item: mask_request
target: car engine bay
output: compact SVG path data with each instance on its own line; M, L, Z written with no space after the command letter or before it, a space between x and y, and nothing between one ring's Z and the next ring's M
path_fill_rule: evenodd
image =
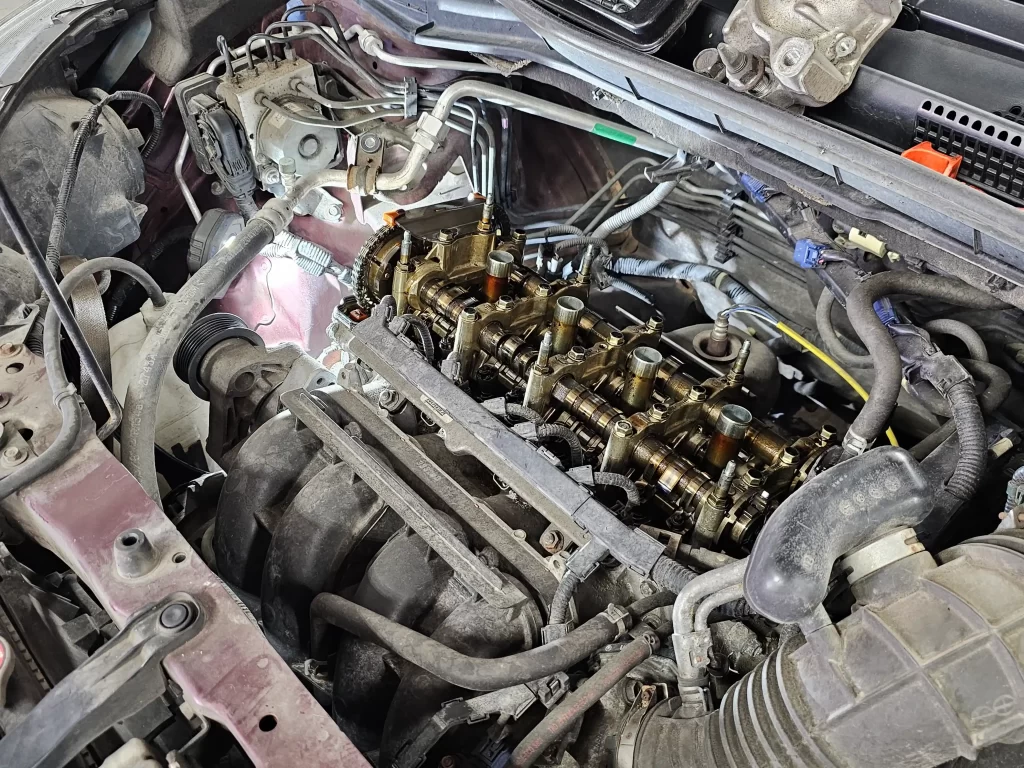
M264 0L29 0L0 22L0 561L0 764L3 768L285 766L412 768L869 768L1024 765L1024 3L1012 0L471 0L275 2Z

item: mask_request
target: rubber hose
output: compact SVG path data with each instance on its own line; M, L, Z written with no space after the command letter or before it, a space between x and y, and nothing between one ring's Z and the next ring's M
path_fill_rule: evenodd
M69 456L77 441L82 422L81 407L75 389L68 381L63 364L60 346L60 322L56 312L51 310L44 320L43 344L48 380L62 418L61 428L53 442L35 459L0 481L0 502L59 467ZM83 279L99 271L108 270L122 271L139 280L149 292L156 306L162 306L165 302L162 291L149 275L132 263L121 259L107 257L88 261L73 269L62 281L59 286L63 295L68 296Z
M862 368L871 367L872 359L870 355L860 355L848 350L834 329L831 314L835 301L835 297L827 287L822 292L816 307L816 323L818 332L825 346L831 355L839 362L847 367Z
M875 313L874 302L894 294L909 294L961 306L982 309L999 309L1007 306L1004 302L955 279L907 272L887 272L870 276L850 293L847 303L847 314L860 339L871 355L875 370L875 377L868 400L848 430L869 445L874 442L885 429L895 408L902 384L902 363L900 354L887 328Z
M980 483L985 470L987 454L987 444L984 419L974 389L972 381L968 380L952 386L946 394L953 415L959 442L959 456L955 470L946 485L945 490L959 500L966 501L973 497Z
M566 570L552 598L548 620L548 624L563 624L567 621L569 605L581 581L577 575L571 571Z
M528 683L572 667L615 639L620 634L621 626L603 614L596 616L565 636L545 645L524 652L501 658L476 658L457 652L430 638L334 594L322 593L314 599L311 609L312 616L385 648L430 673L458 687L476 691L492 691L520 684Z
M660 644L654 633L646 632L626 645L589 678L572 694L548 713L516 747L506 767L511 768L530 768L550 746L567 733L579 719L630 672L651 656Z
M567 444L570 452L570 462L572 467L581 466L584 461L584 455L582 445L576 433L569 427L559 424L538 424L536 428L537 435L539 439L555 438L560 439Z
M122 427L122 461L156 503L161 504L154 458L157 406L164 378L180 340L213 298L226 288L263 248L273 241L276 231L274 225L266 219L256 217L249 222L240 234L188 280L148 335L138 356L139 362L135 375L127 390Z
M151 246L135 263L147 273L168 248L181 242L185 242L190 240L195 228L190 225L176 228L166 233L156 240ZM133 291L135 284L130 279L122 279L111 295L108 304L108 322L112 325L117 321L125 303Z
M962 360L961 362L975 378L980 379L986 383L986 388L979 396L979 404L983 414L990 414L996 411L1006 400L1012 389L1012 380L1007 372L994 364L971 360ZM956 432L956 423L951 417L946 423L924 438L910 450L915 459L922 460L930 454Z
M651 580L663 588L675 594L679 593L683 588L687 584L699 575L698 572L676 561L666 557L661 557L656 562L651 574Z
M960 340L966 347L971 358L983 362L988 362L989 358L987 348L981 336L969 325L961 321L946 318L933 320L925 323L922 327L930 333L951 336Z
M619 473L605 472L594 472L594 478L595 484L618 487L624 490L627 497L625 511L630 510L640 504L641 498L637 485L627 477Z
M827 595L831 573L836 560L885 532L903 526L914 527L924 520L933 507L935 494L928 477L906 450L892 446L881 446L838 464L809 480L782 502L769 518L756 540L747 564L744 579L746 599L758 613L779 624L795 624L811 616Z

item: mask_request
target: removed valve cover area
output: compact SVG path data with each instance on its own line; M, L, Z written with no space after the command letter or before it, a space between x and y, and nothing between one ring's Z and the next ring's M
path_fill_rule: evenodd
M85 5L39 0L1 22L0 78L0 329L0 766L344 768L933 768L1024 765L1024 448L1024 149L1024 14L1015 3L731 0L475 0L460 4L329 1L312 5L183 0Z

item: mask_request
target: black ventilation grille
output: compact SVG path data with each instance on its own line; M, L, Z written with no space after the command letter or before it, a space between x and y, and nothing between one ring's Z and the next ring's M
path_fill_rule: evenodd
M1020 107L1015 107L1000 116L998 121L987 118L979 111L970 111L929 100L920 105L916 117L915 138L917 142L931 142L934 148L948 155L961 155L963 159L957 176L958 180L987 190L1008 201L1018 203L1024 200L1024 118Z

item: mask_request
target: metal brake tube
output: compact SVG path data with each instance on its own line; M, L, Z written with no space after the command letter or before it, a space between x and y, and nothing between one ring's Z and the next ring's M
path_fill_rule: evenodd
M448 87L440 96L431 113L422 117L414 138L414 144L402 168L396 172L379 174L375 188L382 191L403 189L417 182L425 171L423 165L432 150L427 147L435 142L440 128L450 115L456 102L464 98L479 99L554 121L661 156L670 156L676 153L677 147L641 131L619 124L607 124L586 113L558 105L543 99L526 95L506 88L475 80L463 80ZM417 135L421 137L423 143L415 141Z

